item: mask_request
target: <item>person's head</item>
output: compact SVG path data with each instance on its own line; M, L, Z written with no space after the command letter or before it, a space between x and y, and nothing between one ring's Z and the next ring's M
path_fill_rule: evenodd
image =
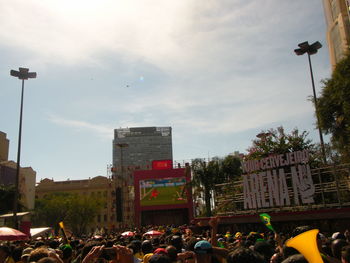
M199 241L194 237L193 237L189 239L186 244L186 250L190 251L194 251L194 248L195 244Z
M350 245L349 245L347 246L346 246L342 248L341 257L342 263L350 263Z
M196 243L194 246L194 252L197 254L212 254L212 246L208 241L204 240L201 240L197 242Z
M10 250L8 246L4 245L0 245L0 259L6 259L10 254Z
M43 241L39 240L35 242L34 248L38 248L46 245L45 244Z
M172 237L170 241L170 244L176 248L178 253L180 253L183 247L183 244L181 236L177 235L176 235L172 236Z
M23 248L19 246L16 246L12 251L12 258L13 258L15 262L17 262L21 260L22 252Z
M168 255L168 251L164 248L158 247L160 248L155 249L153 253L155 254L159 254Z
M44 257L42 258L35 263L57 263L57 260L51 257Z
M149 263L171 263L171 262L170 258L166 255L162 254L154 254L154 256L153 254L149 260Z
M153 238L151 242L152 242L152 246L155 248L159 247L160 243L160 239L158 237L154 237L156 238Z
M72 256L73 252L72 248L69 244L65 244L65 245L60 246L60 250L62 251L62 259L65 260L69 260Z
M86 243L82 249L81 256L82 259L85 258L85 257L91 250L94 246L98 246L102 245L102 243L97 241L90 241Z
M293 255L298 254L299 254L299 251L292 247L289 247L284 244L283 247L283 251L284 259L285 259Z
M289 257L282 261L282 263L308 263L308 262L303 255L299 254L294 254L296 255L293 255Z
M34 249L30 254L28 261L29 262L36 262L40 260L41 258L48 257L49 255L49 250L45 247L41 247Z
M227 258L227 263L264 263L264 259L263 258L260 254L250 249L243 247L238 247L231 252L230 252Z
M311 226L305 225L307 226L299 226L297 227L293 230L291 235L293 236L291 237L294 237L300 234L313 229Z
M167 246L166 248L168 255L172 262L176 262L177 258L177 249L173 246L169 245L171 246Z
M58 248L60 244L58 240L54 239L52 240L50 240L49 245L50 248L57 249Z
M339 239L341 239L346 240L346 239L345 235L340 232L337 232L333 233L331 238L334 240Z
M211 262L212 257L213 253L211 244L207 241L205 240L201 240L196 243L194 247L194 251L196 255L197 261L198 262L202 263Z
M152 244L150 240L144 240L141 245L141 249L144 255L145 254L151 253L153 252L153 248Z
M343 247L348 245L348 244L345 240L341 239L337 239L333 241L331 245L331 248L333 256L334 257L340 260L341 260L341 256L342 250Z
M131 243L134 254L137 253L138 253L142 250L141 249L142 244L140 240L133 240Z
M29 247L28 247L24 249L23 249L21 257L21 261L24 262L28 262L29 257L31 252L33 251L33 248Z
M279 253L274 253L270 259L270 261L268 262L273 263L278 263L282 261L282 255Z
M274 253L274 249L268 242L264 241L257 241L254 246L254 251L255 251L262 255L266 261L269 261Z

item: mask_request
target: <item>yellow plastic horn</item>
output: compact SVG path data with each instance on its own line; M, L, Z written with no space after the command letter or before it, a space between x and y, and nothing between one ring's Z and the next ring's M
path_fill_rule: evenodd
M313 229L308 231L307 231L300 234L290 239L286 242L286 246L295 248L297 250L302 254L303 254L306 259L309 263L323 263L320 253L318 249L317 244L316 237L319 231L318 229Z

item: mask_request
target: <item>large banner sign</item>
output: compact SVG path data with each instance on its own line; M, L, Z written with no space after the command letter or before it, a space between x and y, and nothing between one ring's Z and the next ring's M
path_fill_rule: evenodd
M246 175L243 175L244 209L268 208L271 207L287 206L291 205L291 197L294 204L295 205L315 203L314 202L313 196L315 192L315 187L312 179L310 167L308 163L309 159L309 152L306 150L271 156L258 160L250 160L243 163L243 171ZM291 182L289 183L290 187L288 188L286 176L287 172L291 174ZM290 190L292 190L292 196L289 195Z

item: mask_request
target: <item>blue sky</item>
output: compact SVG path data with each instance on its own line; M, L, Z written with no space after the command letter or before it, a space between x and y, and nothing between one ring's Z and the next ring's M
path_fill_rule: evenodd
M239 0L137 0L122 1L118 0L14 0L8 1L0 0L0 85L1 89L0 118L0 130L6 133L10 143L9 159L16 160L21 82L9 75L10 68L27 67L38 74L37 78L25 82L24 110L21 164L37 170L37 181L44 178L51 178L55 180L80 179L106 174L107 167L112 161L112 149L113 129L123 127L158 126L171 126L173 130L173 157L178 161L202 157L224 156L235 151L245 152L258 132L283 125L288 132L295 127L310 132L310 138L318 143L318 133L315 129L314 107L308 99L312 94L307 56L296 56L293 51L303 41L320 41L324 46L312 59L317 93L321 86L320 80L330 77L330 68L322 3L318 0L267 0L263 1Z

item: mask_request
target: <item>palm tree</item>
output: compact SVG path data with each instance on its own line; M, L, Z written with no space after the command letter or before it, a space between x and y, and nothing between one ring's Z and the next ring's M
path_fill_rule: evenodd
M192 161L192 168L193 174L192 183L194 187L200 190L203 190L204 194L204 198L206 210L206 216L211 216L211 192L214 188L215 184L217 184L221 180L220 161L217 159L207 162L202 159L196 159Z

